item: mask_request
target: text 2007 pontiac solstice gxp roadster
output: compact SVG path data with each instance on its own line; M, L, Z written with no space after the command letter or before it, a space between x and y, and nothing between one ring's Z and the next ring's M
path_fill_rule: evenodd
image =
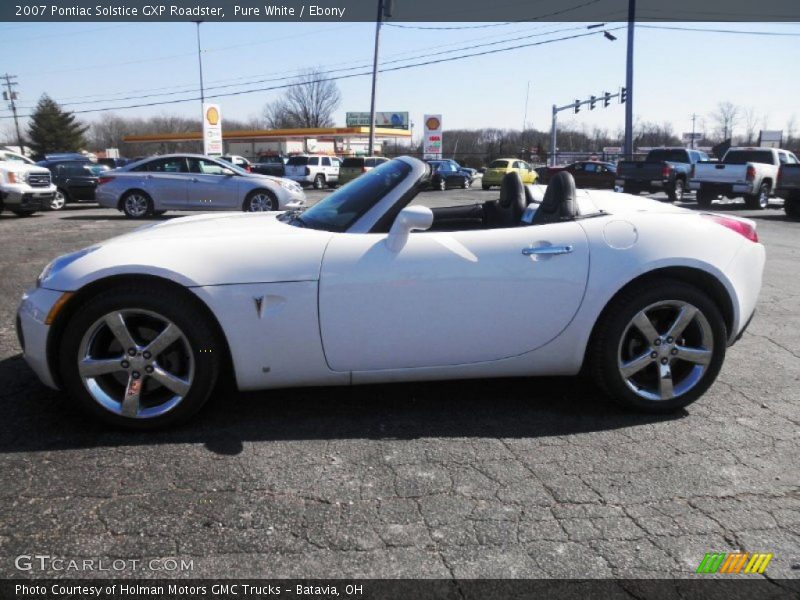
M408 205L430 176L427 164L404 156L373 169L304 212L204 215L161 222L54 260L41 273L36 288L25 294L17 317L20 339L28 363L47 386L63 389L80 407L112 423L141 428L163 426L194 414L210 395L221 371L232 369L240 390L310 385L332 385L455 378L577 374L585 366L609 396L633 408L661 412L689 405L714 382L728 348L741 334L755 309L766 254L750 221L688 210L615 192L576 190L568 172L554 176L540 204L514 173L506 176L499 201L434 209Z

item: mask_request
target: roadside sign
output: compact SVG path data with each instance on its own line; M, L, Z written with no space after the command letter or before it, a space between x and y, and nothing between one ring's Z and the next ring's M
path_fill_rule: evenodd
M220 105L207 103L203 105L203 144L204 154L210 156L221 156L224 152L223 148L222 131L221 114Z
M424 115L424 122L423 154L425 159L442 159L442 138L443 134L442 123L442 114L436 114L434 115Z
M409 122L409 112L376 112L375 117L375 121L376 127L407 130ZM346 112L346 127L370 127L370 112Z

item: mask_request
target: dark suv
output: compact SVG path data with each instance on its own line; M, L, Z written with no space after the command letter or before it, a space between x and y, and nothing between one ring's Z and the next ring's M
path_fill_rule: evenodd
M67 202L90 201L95 201L95 192L99 176L106 171L110 170L108 166L84 160L46 160L37 163L41 166L48 168L52 175L52 180L57 188L56 195L50 205L50 210L61 210Z

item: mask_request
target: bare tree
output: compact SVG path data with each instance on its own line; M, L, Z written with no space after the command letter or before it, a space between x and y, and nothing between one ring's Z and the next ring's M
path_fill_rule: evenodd
M741 114L740 109L738 106L728 101L718 103L716 110L710 116L712 120L716 125L716 132L719 140L723 141L733 137L733 128L739 123Z
M759 117L755 114L755 109L751 106L743 109L742 112L745 129L745 145L751 146L755 142L756 132L758 125Z
M320 69L313 69L305 72L295 79L283 96L265 106L264 111L264 118L268 126L272 128L303 127L329 127L334 125L333 114L341 104L341 96L337 84L332 80L326 77Z

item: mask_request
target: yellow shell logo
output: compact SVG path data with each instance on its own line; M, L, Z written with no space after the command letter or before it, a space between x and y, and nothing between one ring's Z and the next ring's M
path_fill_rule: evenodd
M212 107L207 110L206 115L207 122L211 125L218 125L220 118L219 112L216 107Z
M437 130L439 129L441 124L439 119L435 117L431 117L426 120L426 126L428 130Z

